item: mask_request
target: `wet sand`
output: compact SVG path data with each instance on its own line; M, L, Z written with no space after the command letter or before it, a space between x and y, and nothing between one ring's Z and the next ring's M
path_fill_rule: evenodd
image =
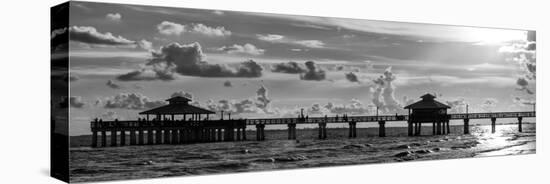
M182 145L167 145L110 147L102 148L76 147L86 141L71 138L70 161L70 182L98 181L126 179L151 178L158 177L228 173L284 169L289 169L376 163L386 163L423 160L432 160L507 155L532 154L536 152L535 124L524 123L523 133L517 132L517 125L498 125L496 134L490 134L490 126L471 126L471 135L462 135L462 126L451 126L451 135L431 136L431 127L426 126L423 131L424 136L416 137L407 137L405 127L387 127L387 137L381 138L377 136L378 128L361 128L357 130L358 138L349 139L345 128L327 130L328 140L317 140L317 129L297 129L297 140L286 140L287 132L283 130L266 130L266 141L254 141L206 143ZM255 137L254 131L248 131L249 139Z

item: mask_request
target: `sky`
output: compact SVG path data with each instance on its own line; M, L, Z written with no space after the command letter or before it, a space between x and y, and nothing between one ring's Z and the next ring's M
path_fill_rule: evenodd
M378 107L380 114L404 114L403 106L416 101L425 93L435 94L437 100L451 106L451 113L463 113L467 104L470 112L531 111L536 93L536 40L534 31L409 23L260 13L93 3L71 1L69 27L52 30L52 39L63 34L69 34L70 82L69 106L71 135L89 134L89 123L93 118L128 120L138 118L138 112L166 104L164 100L177 95L189 97L194 105L218 112L230 112L233 117L251 118L266 117L296 117L302 108L310 117L341 114L356 115L373 115Z

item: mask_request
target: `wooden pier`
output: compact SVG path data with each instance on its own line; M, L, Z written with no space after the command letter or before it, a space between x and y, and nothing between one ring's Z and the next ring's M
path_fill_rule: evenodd
M207 115L203 120L200 113L207 114L211 111L191 110L180 111L170 110L171 114L163 114L159 112L169 112L165 106L140 113L147 117L134 121L103 121L97 119L91 122L92 138L92 147L165 144L180 144L227 141L247 141L246 126L256 127L256 141L266 140L265 131L266 126L275 125L288 125L288 140L296 140L296 125L301 124L318 124L318 139L327 139L327 123L344 123L348 125L348 138L357 138L357 123L378 122L378 136L386 137L385 127L387 122L405 122L408 126L408 136L420 136L423 124L431 124L432 130L432 135L444 135L450 133L450 120L463 120L464 126L464 134L470 134L470 119L491 119L491 132L496 133L496 119L511 118L517 118L518 131L522 133L522 124L523 118L536 117L536 111L516 112L466 113L447 114L445 106L440 106L436 108L409 108L409 115L392 115L358 116L306 117L303 113L297 118L237 119L224 119L210 120ZM174 100L186 102L171 102L171 105L178 104L180 109L182 104L187 105L187 100L179 98ZM156 118L149 120L149 112L156 113ZM190 119L186 119L186 113L193 112ZM179 119L174 116L179 113L184 116ZM110 144L106 143L109 136ZM129 143L126 141L129 135ZM101 140L97 141L100 136Z

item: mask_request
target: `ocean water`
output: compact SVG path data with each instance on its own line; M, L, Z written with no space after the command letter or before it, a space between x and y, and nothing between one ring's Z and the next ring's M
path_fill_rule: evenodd
M316 140L317 130L313 129L297 129L298 140L285 140L287 135L285 130L272 130L266 132L267 141L254 141L206 143L181 145L128 146L124 147L93 148L87 147L71 147L70 152L70 182L100 181L111 180L149 178L172 176L196 175L255 171L349 165L447 159L526 154L536 153L536 135L535 124L527 124L523 125L523 133L517 132L517 125L497 125L497 131L494 135L490 133L490 125L472 126L470 135L462 135L462 126L453 126L450 135L431 136L431 127L425 126L423 132L424 136L416 137L406 137L406 128L387 128L387 137L376 137L378 129L372 128L357 129L358 137L353 139L347 138L347 129L327 129L328 139L324 140ZM250 130L248 138L255 138L254 132Z

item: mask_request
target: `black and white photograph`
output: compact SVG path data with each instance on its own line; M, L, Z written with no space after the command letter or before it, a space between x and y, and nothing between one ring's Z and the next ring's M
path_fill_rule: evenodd
M51 163L68 171L68 176L58 176L70 182L88 182L281 170L369 164L375 164L533 154L537 153L536 138L536 84L536 30L448 25L252 12L70 1L51 9L51 122L52 142L68 140L65 144L51 145L53 157L67 158L65 167ZM65 148L69 153L55 152Z

